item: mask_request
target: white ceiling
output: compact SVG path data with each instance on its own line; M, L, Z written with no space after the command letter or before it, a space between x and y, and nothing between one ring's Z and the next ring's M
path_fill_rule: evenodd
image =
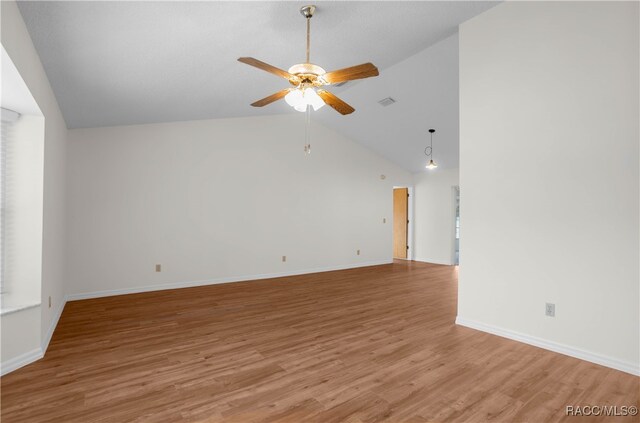
M433 157L440 169L458 167L459 141L458 37L456 33L446 39L388 68L378 77L363 81L351 86L345 85L341 97L360 108L349 116L340 116L325 106L313 116L326 125L370 148L412 172L424 172L427 159L423 151L429 143L429 128L436 129L433 139ZM377 101L390 96L397 102L383 108Z
M296 113L282 101L260 109L249 107L250 103L287 86L287 82L270 74L237 62L239 56L252 56L282 68L304 61L305 43L305 22L297 10L307 2L268 1L248 2L95 2L20 1L19 6L69 128L105 126L286 113ZM441 114L396 116L398 110L415 103L412 97L428 104L427 110L436 110L448 101L453 91L444 92L426 78L415 86L407 84L422 72L413 70L409 75L393 65L456 33L458 24L493 6L495 2L466 1L452 2L320 2L312 22L311 61L331 70L371 61L379 67L382 76L335 89L357 110L351 117L325 116L331 109L317 115L320 120L378 151L410 170L417 170L413 145L403 153L399 152L408 141L398 142L398 135L406 132L394 124L418 127L412 138L424 139L428 127L442 128L442 142L447 136ZM452 62L438 63L439 58L450 59L444 52L437 53L426 69L429 77L455 72L457 102L457 49L456 45L456 70L451 69ZM381 112L375 101L390 95L400 101ZM438 96L426 96L419 88L432 86Z

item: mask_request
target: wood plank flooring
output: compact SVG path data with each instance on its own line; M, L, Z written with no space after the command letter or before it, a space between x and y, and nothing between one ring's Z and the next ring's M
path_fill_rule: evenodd
M66 306L45 358L1 378L1 422L110 422L345 422L349 423L388 422L528 422L581 421L581 417L565 417L565 405L639 405L640 378L541 349L455 325L457 280L456 268L411 262L399 262L388 265L276 279L163 291L71 302ZM638 422L638 417L584 418L590 422L609 421Z

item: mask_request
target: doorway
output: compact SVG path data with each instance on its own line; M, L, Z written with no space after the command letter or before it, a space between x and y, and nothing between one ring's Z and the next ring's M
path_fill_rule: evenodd
M408 188L394 188L393 193L393 257L399 259L407 259L409 251L409 196L410 196Z
M453 188L454 202L454 254L453 261L454 265L459 265L460 247L460 189L458 185Z

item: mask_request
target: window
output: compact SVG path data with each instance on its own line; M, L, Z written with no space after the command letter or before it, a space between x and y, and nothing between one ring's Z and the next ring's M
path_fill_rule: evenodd
M6 231L5 227L6 217L6 178L7 158L8 144L11 136L11 132L14 124L20 116L17 112L2 108L1 111L0 137L0 294L4 293L6 289L5 278L5 239Z

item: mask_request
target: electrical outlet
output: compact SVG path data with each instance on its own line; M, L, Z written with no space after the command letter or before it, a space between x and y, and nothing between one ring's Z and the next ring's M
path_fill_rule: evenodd
M52 305L52 301L51 296L48 296L48 306L50 309Z
M551 317L555 317L555 304L550 303L546 303L545 306L545 315Z
M155 270L156 272L160 272L162 271L161 268L161 264L156 264L155 266Z
M357 253L357 255L360 255L360 251L358 248Z
M286 262L287 258L287 257L283 255L282 258L282 262Z

